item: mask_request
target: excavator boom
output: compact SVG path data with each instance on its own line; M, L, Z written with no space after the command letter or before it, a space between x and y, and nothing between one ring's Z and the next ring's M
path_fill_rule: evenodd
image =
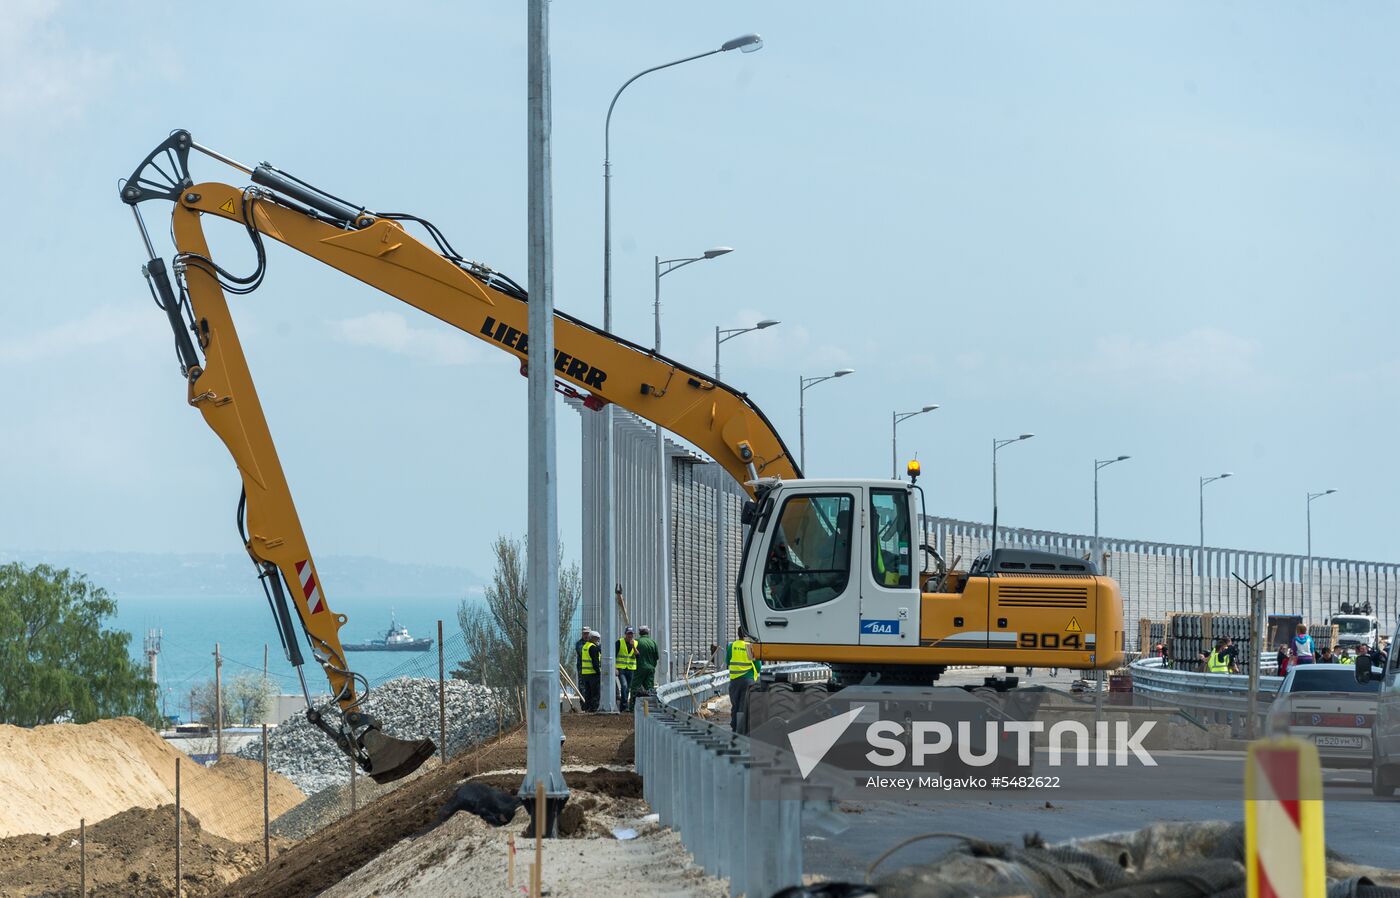
M265 164L250 168L195 143L187 131L175 131L146 157L121 188L121 198L133 209L150 257L143 269L159 306L168 314L189 399L232 454L243 482L238 517L241 534L265 589L289 661L301 672L302 656L287 601L289 594L313 655L327 675L341 719L336 725L312 702L303 677L309 718L378 781L393 780L412 771L434 752L431 740L400 740L382 733L376 720L360 710L367 684L349 669L338 633L347 619L328 604L225 297L257 289L267 268L263 237L269 237L518 357L523 372L528 351L527 294L509 278L460 256L433 225L408 214L369 212ZM745 395L698 371L556 311L554 369L558 388L596 410L611 402L686 438L712 457L747 488L760 478L798 478L801 474L775 429ZM203 230L205 216L226 219L244 226L257 252L258 269L246 278L230 274L213 259ZM174 281L150 239L138 206L153 199L173 202ZM249 174L254 185L237 187L215 182L193 183L187 159L194 149ZM405 222L421 223L438 247L432 249L407 231Z

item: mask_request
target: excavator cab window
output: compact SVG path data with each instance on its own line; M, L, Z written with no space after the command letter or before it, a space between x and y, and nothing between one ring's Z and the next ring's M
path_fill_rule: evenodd
M872 572L878 585L894 589L910 588L912 581L910 523L907 492L903 490L886 490L876 489L871 491L871 558Z
M853 496L848 494L808 495L791 496L784 503L770 543L764 570L763 590L766 603L775 610L803 608L831 601L844 593L849 582L851 562Z

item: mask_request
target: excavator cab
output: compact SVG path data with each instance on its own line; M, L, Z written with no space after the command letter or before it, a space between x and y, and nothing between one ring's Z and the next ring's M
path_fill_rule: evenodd
M913 484L878 480L753 481L756 494L739 583L741 621L753 640L755 656L766 661L817 661L829 664L837 681L857 682L874 673L886 682L931 683L950 665L1022 666L1109 669L1120 664L1123 647L1122 600L1118 585L1085 560L1049 552L1004 548L975 560L969 569L924 577L914 564L919 505Z

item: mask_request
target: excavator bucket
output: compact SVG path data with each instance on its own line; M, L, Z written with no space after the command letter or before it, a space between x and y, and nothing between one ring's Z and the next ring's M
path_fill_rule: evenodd
M368 773L375 782L382 784L399 779L410 774L434 754L436 746L431 739L405 740L386 735L376 728L370 728L361 735L361 744L370 761Z

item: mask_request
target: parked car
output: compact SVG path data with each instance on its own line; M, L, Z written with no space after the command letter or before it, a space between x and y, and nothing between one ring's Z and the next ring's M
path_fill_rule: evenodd
M1372 739L1373 757L1372 793L1379 797L1393 796L1400 785L1400 683L1396 680L1400 671L1400 642L1400 624L1390 644L1390 656L1385 670L1370 670L1367 680L1380 686Z
M1270 706L1267 727L1271 736L1290 736L1314 742L1323 766L1369 768L1373 762L1372 739L1381 683L1377 681L1358 682L1355 666L1338 664L1306 664L1290 668L1276 698Z

